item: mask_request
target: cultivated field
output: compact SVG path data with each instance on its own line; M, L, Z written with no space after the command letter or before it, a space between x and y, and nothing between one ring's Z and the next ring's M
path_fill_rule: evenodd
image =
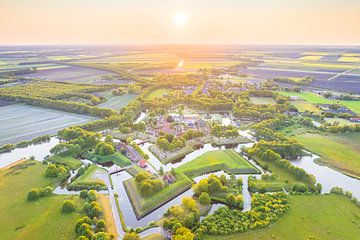
M125 94L120 96L116 96L112 95L110 91L105 91L107 92L102 92L97 95L99 95L106 98L107 100L107 101L98 105L98 107L105 108L109 108L115 110L119 110L124 107L128 105L131 101L135 99L137 95L135 94Z
M9 143L16 143L25 140L30 140L33 138L44 135L49 134L51 135L57 133L57 131L70 126L84 123L95 120L97 118L82 115L47 109L31 106L19 104L5 106L0 108L0 146Z
M96 80L101 79L102 76L109 75L109 72L102 70L95 69L76 66L68 66L70 67L60 68L40 70L39 72L27 74L24 76L30 77L37 78L45 80L49 80L62 82L77 83L90 83Z
M309 92L303 92L299 93L295 92L281 92L279 93L285 96L295 96L299 97L305 101L312 104L327 104L338 103L345 106L354 112L360 114L360 101L349 101L339 100L339 101L331 99L324 98L323 96L313 93Z
M359 226L360 222L360 209L348 199L343 196L331 194L333 195L312 195L308 196L298 195L289 195L290 201L290 210L275 223L264 229L252 231L246 233L226 236L214 236L204 238L211 240L229 239L233 240L237 239L252 240L286 240L290 239L299 240L309 239L324 240L353 239L358 239L360 232Z
M265 104L269 104L273 105L276 104L276 103L273 98L267 97L250 97L250 101L255 104L259 104L261 105Z

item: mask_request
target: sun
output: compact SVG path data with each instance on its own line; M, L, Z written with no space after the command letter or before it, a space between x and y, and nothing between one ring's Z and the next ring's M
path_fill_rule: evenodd
M174 15L173 19L176 25L180 26L184 26L187 23L188 19L187 15L185 13L181 12L178 12Z

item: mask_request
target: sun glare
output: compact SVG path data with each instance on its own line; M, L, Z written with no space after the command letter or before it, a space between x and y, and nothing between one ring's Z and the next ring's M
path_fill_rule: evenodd
M185 13L181 12L178 12L174 15L173 19L176 25L180 26L184 26L187 23L188 19L187 15Z

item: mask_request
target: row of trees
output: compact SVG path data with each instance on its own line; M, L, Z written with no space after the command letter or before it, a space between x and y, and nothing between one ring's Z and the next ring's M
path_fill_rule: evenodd
M80 192L80 197L86 200L84 204L83 209L87 216L85 216L77 220L75 224L75 231L78 236L78 240L111 240L115 238L112 234L108 234L105 230L106 226L106 222L102 219L100 219L102 210L96 201L96 192L92 190L88 191L84 190Z

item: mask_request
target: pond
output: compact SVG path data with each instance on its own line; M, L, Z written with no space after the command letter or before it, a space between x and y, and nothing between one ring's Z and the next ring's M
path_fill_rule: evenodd
M360 199L360 180L350 177L342 173L328 167L317 164L314 160L319 159L319 156L313 154L313 155L309 156L305 156L299 159L290 162L294 165L303 168L307 172L314 175L316 179L323 187L322 192L325 193L329 193L332 187L336 187L335 186L343 188L345 190L352 192L356 198Z
M38 144L33 145L33 144L23 148L17 148L9 152L4 153L0 154L0 168L4 167L15 162L20 160L24 158L28 159L32 156L34 156L36 160L41 161L47 156L50 155L50 149L54 147L55 145L59 143L59 141L56 137L52 137L49 142L46 142Z

